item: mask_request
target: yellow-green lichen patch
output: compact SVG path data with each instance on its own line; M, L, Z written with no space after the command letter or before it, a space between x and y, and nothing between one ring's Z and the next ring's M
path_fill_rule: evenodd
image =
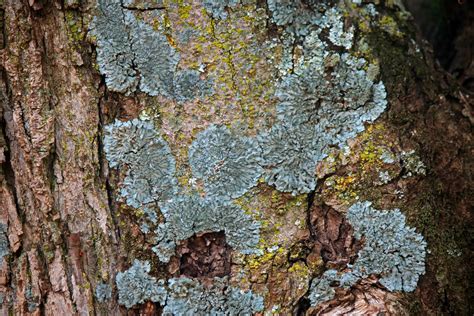
M308 205L306 195L295 196L279 192L267 185L261 184L234 202L239 205L248 213L253 215L261 224L260 232L259 253L252 255L240 256L234 256L233 261L233 282L243 288L251 287L261 293L269 293L266 298L266 305L280 305L280 311L289 312L291 303L297 300L306 292L310 277L310 270L304 263L297 261L299 256L293 246L308 238L309 234L306 224L305 216ZM295 263L288 262L288 257L295 256Z
M330 175L325 182L322 189L322 196L326 203L338 209L339 208L351 204L360 198L364 198L378 196L382 193L376 192L378 187L388 184L400 174L401 168L398 157L400 150L397 141L392 132L387 129L383 123L379 123L367 126L366 130L356 138L350 142L346 151L341 151L328 156L318 167L318 175ZM337 174L331 175L332 174L339 170Z
M139 13L149 25L153 25L161 32L167 35L170 45L179 52L180 58L177 71L189 70L199 73L200 79L210 81L212 92L203 97L179 102L170 98L158 96L155 104L145 110L159 118L164 137L169 143L172 151L175 155L180 184L190 188L195 184L199 185L191 175L188 163L188 149L197 134L212 124L225 125L248 136L255 136L258 132L272 124L275 108L273 99L275 70L272 56L279 45L270 45L266 32L266 11L257 8L255 3L239 5L239 10L230 10L226 20L214 19L206 13L200 1L164 1L165 9L154 15L146 12Z

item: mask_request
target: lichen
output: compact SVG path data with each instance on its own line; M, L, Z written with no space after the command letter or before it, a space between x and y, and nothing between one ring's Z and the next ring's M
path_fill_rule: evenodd
M148 261L135 260L132 266L127 271L117 273L116 281L119 297L118 303L128 308L149 301L159 303L163 308L163 315L250 315L263 310L264 306L262 297L249 291L244 291L229 284L228 278L222 278L216 277L204 283L188 277L172 278L167 281L157 279L149 274L150 270L150 265Z
M352 273L362 278L366 277L373 273L381 276L379 282L391 291L405 291L410 292L415 290L419 277L425 273L425 267L426 243L421 235L415 232L414 228L406 227L405 216L397 209L389 211L379 211L371 207L371 202L361 202L353 205L348 211L347 217L354 230L355 238L360 239L365 236L365 242L352 269Z
M174 278L169 280L169 291L167 301L163 311L164 315L251 315L263 310L264 306L262 297L249 291L245 291L228 285L227 278L214 278L211 285L205 285L196 280L182 277L180 278Z
M196 139L189 148L189 160L193 174L197 178L203 180L206 191L209 196L236 198L244 194L247 190L255 185L262 172L260 165L260 149L255 140L250 138L236 135L224 126L211 125L204 131L198 134Z
M300 0L267 0L268 7L272 15L272 19L278 26L284 26L289 30L299 35L305 35L309 32L311 25L316 25L320 17L318 10L321 7L317 0L304 1Z
M203 5L206 10L213 18L222 19L226 19L228 14L227 15L226 8L228 7L232 7L237 5L240 1L241 0L202 0Z
M259 143L262 150L263 165L267 168L264 175L265 181L271 185L275 185L276 189L283 192L290 192L295 195L302 193L307 193L314 189L316 185L315 169L316 163L324 158L324 154L315 150L317 146L314 142L315 140L311 131L312 126L298 125L300 126L289 126L282 124L275 124L268 133L262 133L259 137Z
M402 176L405 178L417 175L426 175L426 167L423 162L413 149L410 151L401 153L401 157L402 163L404 167L406 169L406 173Z
M128 9L131 2L129 0L123 7L119 1L107 0L99 0L98 5L99 14L95 17L91 26L91 34L97 38L97 61L99 65L99 70L105 77L107 86L110 90L130 94L139 89L152 96L160 95L170 98L175 97L174 83L180 84L176 95L179 101L191 97L190 92L197 91L185 86L187 82L196 84L197 88L202 87L203 91L210 83L206 81L200 82L199 77L196 79L192 71L182 73L176 72L177 65L180 59L180 54L173 48L165 35L157 31L150 25L136 18L132 10ZM188 82L191 78L194 82Z
M109 284L101 283L97 285L95 291L95 296L98 302L102 303L111 299L112 295L112 289Z
M200 72L195 70L183 70L177 72L174 79L174 98L179 102L184 102L192 100L196 98L202 99L203 97L211 95L213 92L213 88L212 81L208 80L200 80Z
M178 197L167 203L161 204L161 209L166 221L158 225L156 230L157 240L157 244L153 249L161 262L168 262L173 253L177 243L199 233L224 231L227 243L234 249L243 253L253 253L259 240L259 234L260 224L252 219L252 217L246 214L237 206L227 201L210 198L202 198L196 195L184 195Z
M2 258L10 253L9 242L6 234L7 232L7 226L3 224L0 224L0 260L2 260Z
M350 207L347 214L347 219L354 229L354 234L357 239L364 239L364 246L359 252L356 261L352 264L347 265L345 272L339 273L335 270L328 270L319 278L313 280L309 296L313 305L332 299L335 293L334 286L349 288L361 279L367 278L372 275L377 276L380 284L390 291L401 291L410 292L415 290L419 277L425 273L426 243L421 235L415 232L414 228L406 226L405 217L398 209L387 211L380 211L372 208L370 202L358 202Z
M260 142L263 152L266 179L279 190L296 194L310 192L316 186L315 173L315 165L328 155L330 147L337 146L341 148L345 146L346 141L364 130L364 123L375 121L387 106L385 87L382 82L374 83L364 69L369 66L366 60L354 57L347 53L328 52L326 43L319 38L320 30L311 32L305 39L304 44L305 56L297 63L294 72L283 77L278 85L275 95L279 101L277 108L277 121L270 131L260 135ZM351 42L352 36L346 37Z
M333 299L335 294L335 290L333 286L334 282L339 281L339 277L336 270L331 269L324 272L322 276L318 278L313 279L311 284L310 293L308 296L312 305L315 306L323 302Z
M157 281L155 277L150 276L149 273L151 268L149 262L144 262L137 260L135 260L132 266L127 270L123 272L119 272L116 277L116 283L119 297L118 302L128 308L129 308L135 305L143 303L148 300L155 302L159 302L162 306L166 301L166 290L164 287L164 280Z
M135 53L130 44L129 25L134 19L133 14L122 9L119 2L111 0L99 0L98 7L101 13L93 21L91 28L91 34L97 38L97 60L100 72L104 75L107 85L111 90L119 92L128 93L134 92L138 84L138 80L136 71L134 64Z
M126 166L128 168L120 194L125 198L128 205L137 208L155 205L159 201L164 201L174 196L178 190L177 185L177 180L175 176L175 160L167 143L161 138L151 122L136 119L126 122L117 121L105 127L104 148L105 153L111 167Z

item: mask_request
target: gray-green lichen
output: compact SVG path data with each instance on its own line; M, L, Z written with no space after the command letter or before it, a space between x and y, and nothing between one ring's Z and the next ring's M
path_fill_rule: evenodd
M315 150L317 147L316 140L313 135L312 130L315 126L282 124L278 123L272 127L270 131L259 135L259 141L262 151L263 165L267 167L264 178L267 183L275 186L277 190L285 192L292 192L293 194L308 193L316 187L316 179L315 172L317 162L323 159L326 156L320 151Z
M374 275L379 278L378 282L390 291L401 291L410 292L415 290L419 279L425 272L426 243L421 235L415 232L414 228L406 226L405 217L398 209L387 211L380 211L372 208L370 202L359 202L350 207L347 214L347 219L354 229L354 234L357 239L364 239L364 246L359 252L355 264L347 266L347 272L339 273L334 270L328 270L320 278L313 280L309 296L313 305L332 299L335 292L333 287L335 283L342 287L349 287L353 285L359 280Z
M201 80L200 76L200 72L196 70L182 70L177 72L174 79L174 83L173 90L174 98L179 102L184 102L192 100L196 98L201 99L212 94L213 92L213 84L211 80Z
M177 197L171 201L161 205L161 210L165 218L165 222L158 225L156 230L157 240L157 244L153 249L161 262L168 262L170 258L174 253L174 249L179 241L184 240L196 234L204 232L215 232L224 231L226 238L226 242L234 249L242 253L254 253L259 240L259 234L260 224L254 220L236 205L224 200L209 198L202 198L196 195L185 195Z
M228 14L227 15L226 8L235 6L238 4L240 0L202 0L202 3L204 7L208 13L210 15L214 18L221 19L226 19Z
M138 304L144 303L146 301L158 302L163 305L166 300L166 290L164 287L164 280L157 281L156 278L149 275L150 270L150 266L149 262L144 262L137 260L135 260L132 266L127 270L123 272L119 272L116 277L116 283L119 297L118 302L128 308Z
M181 277L168 280L169 286L168 298L163 311L164 315L236 315L251 315L263 310L264 306L262 297L254 294L250 291L245 291L228 285L227 278L214 278L211 285L204 285L197 280Z
M371 207L371 202L355 203L348 211L347 218L354 229L354 234L357 239L365 238L365 242L352 269L352 273L361 278L365 278L371 274L376 274L380 276L379 282L391 291L405 291L410 292L415 290L419 277L425 273L426 243L421 235L417 233L414 228L406 226L405 217L398 209L387 211L379 211Z
M171 46L166 36L155 30L148 24L136 18L132 10L126 4L122 6L120 1L110 0L99 0L98 5L99 14L95 17L92 24L91 33L97 40L97 60L100 72L105 76L107 86L110 90L129 94L139 90L153 96L160 95L170 98L175 98L179 101L186 101L196 96L206 95L212 92L210 81L201 81L199 76L194 71L188 70L177 72L176 70L180 57L179 53ZM154 7L161 5L156 3Z
M285 75L279 82L275 95L278 99L277 110L277 121L270 131L260 134L259 140L263 153L263 164L265 168L265 178L271 184L275 185L278 190L297 194L310 192L316 187L315 172L316 164L326 157L331 147L343 147L348 139L352 138L364 130L364 124L378 118L387 106L385 87L382 82L374 82L373 75L366 72L371 66L365 59L353 57L350 53L341 53L329 50L327 42L321 37L321 28L328 27L329 31L329 40L334 44L349 49L352 45L352 30L343 33L341 15L336 9L332 8L319 18L317 24L322 27L308 33L303 42L304 56L296 63L292 73Z
M426 175L426 167L423 162L413 149L410 151L401 153L401 159L404 169L405 167L406 173L402 176L405 178L410 177L416 175Z
M177 180L175 174L175 160L167 143L160 136L151 122L136 119L126 122L117 121L105 127L104 146L105 153L111 167L124 166L128 167L121 191L121 195L125 198L128 205L137 208L156 205L157 201L164 201L174 196L178 192Z
M10 253L9 242L7 236L7 226L3 224L0 224L0 260L2 260L2 258Z
M95 291L95 296L98 302L102 303L111 299L112 295L112 289L109 284L101 283L97 285Z
M236 198L242 195L250 188L255 186L262 172L260 165L260 149L256 141L250 138L236 135L224 126L211 125L204 131L200 133L190 147L189 152L189 160L193 174L195 177L203 180L206 191L209 196L216 196L222 198Z
M202 283L197 280L184 277L176 278L172 278L167 281L157 279L149 274L150 270L150 265L148 261L143 261L135 260L132 266L127 270L123 272L119 272L116 277L116 282L119 295L118 303L128 308L137 304L141 304L146 301L150 301L158 303L163 307L163 315L251 315L257 312L262 311L264 306L262 297L249 291L245 291L229 285L228 278L213 278L211 282Z
M331 269L326 271L319 277L314 279L311 283L310 293L308 296L312 305L315 306L320 303L333 299L335 293L334 282L338 282L340 279L336 270Z
M268 0L267 3L272 16L272 19L277 25L282 26L298 35L306 35L310 30L311 26L317 25L318 22L321 17L318 9L323 8L319 1L315 0L304 1L300 0Z

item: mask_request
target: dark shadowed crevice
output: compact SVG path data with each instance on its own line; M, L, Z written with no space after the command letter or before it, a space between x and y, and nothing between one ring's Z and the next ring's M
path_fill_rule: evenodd
M432 45L435 56L445 70L453 74L465 88L474 91L474 65L472 61L474 57L474 47L473 43L474 33L474 1L468 0L405 0L405 6L413 16L415 22L425 39Z
M106 189L108 208L114 225L115 231L119 240L120 238L120 227L119 222L116 215L117 211L116 207L116 203L114 203L114 191L110 181L109 171L105 170L108 166L105 154L103 140L102 138L104 133L105 118L104 117L104 100L107 96L107 90L105 84L105 80L104 76L101 76L101 81L98 88L99 97L98 102L98 112L99 120L98 125L97 136L99 167L99 173L101 181L105 181L105 191Z
M179 271L181 275L192 277L223 277L230 274L231 260L230 262L231 247L226 243L225 233L221 231L222 232L203 233L205 234L195 235L182 242L177 248L176 254L179 259Z

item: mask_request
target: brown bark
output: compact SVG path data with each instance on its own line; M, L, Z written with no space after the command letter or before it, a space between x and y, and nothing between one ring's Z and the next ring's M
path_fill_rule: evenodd
M93 293L96 285L113 279L115 274L129 267L134 258L155 259L136 223L134 211L117 201L118 172L109 169L102 148L102 127L114 118L134 119L149 100L143 93L129 97L109 92L94 65L94 47L86 37L86 26L95 3L69 1L5 0L3 4L3 43L0 57L2 66L0 122L0 223L6 225L10 254L0 263L0 293L4 299L0 306L0 314L31 315L158 314L161 307L148 303L128 311L118 305L117 296L105 303L98 303ZM395 41L372 34L372 45L381 62L381 73L389 93L390 107L382 119L385 125L384 136L393 141L393 146L404 150L417 149L429 172L425 178L405 179L399 178L388 186L374 188L362 181L357 189L363 196L378 196L377 205L382 207L403 206L410 222L424 234L432 250L427 262L427 271L414 294L389 293L370 280L365 280L349 291L338 291L336 299L316 308L309 308L304 296L307 289L297 289L297 282L308 282L308 278L289 272L296 262L302 262L315 274L323 267L339 267L353 261L361 245L352 236L352 229L344 218L339 201L324 183L330 177L341 177L360 171L360 156L323 177L307 205L308 213L288 212L285 222L293 222L297 219L307 223L306 229L282 232L278 237L291 244L284 256L276 255L261 267L261 279L250 280L253 289L268 287L268 302L282 303L287 297L298 300L287 305L296 313L329 315L349 313L428 314L472 314L472 280L470 271L472 232L472 126L473 120L472 97L458 86L457 82L436 65L426 47L420 47L424 55L421 61L410 55L412 47L406 38ZM221 276L236 272L240 266L232 267L224 237L217 233L194 237L181 245L169 266L154 268L155 275ZM272 202L268 209L274 211L293 198L280 194L278 202ZM393 192L401 188L408 194L398 203ZM399 26L407 33L415 37L411 22ZM263 186L262 196L271 196L270 190ZM363 145L359 139L352 147L361 149ZM78 32L72 22L81 25ZM461 252L454 256L449 250Z

